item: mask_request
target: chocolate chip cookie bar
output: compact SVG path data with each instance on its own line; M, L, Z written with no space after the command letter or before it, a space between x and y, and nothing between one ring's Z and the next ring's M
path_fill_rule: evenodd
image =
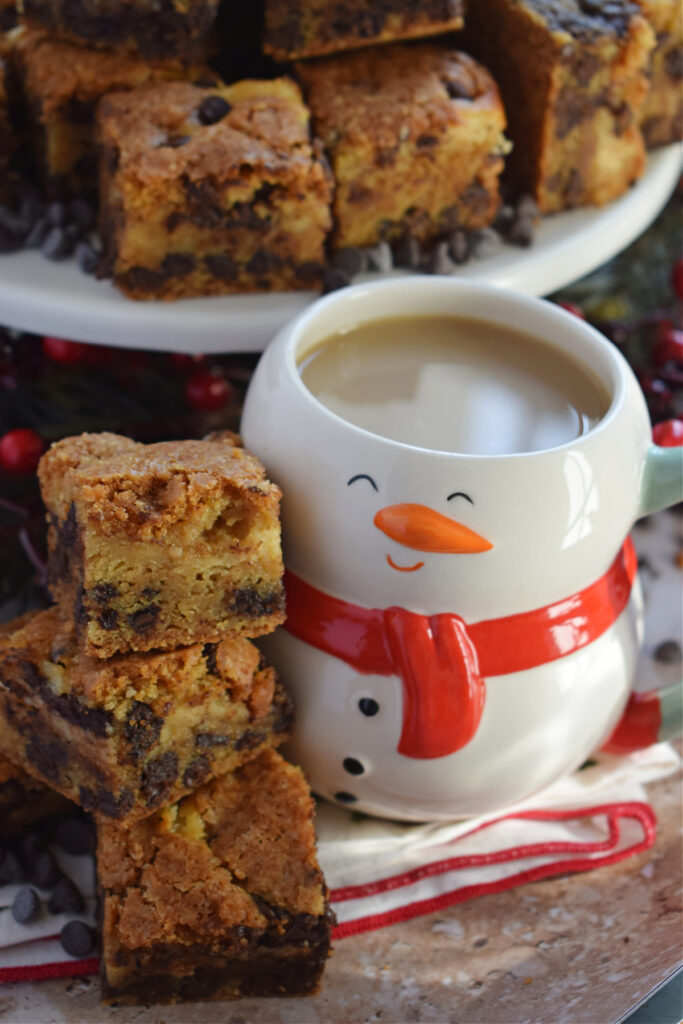
M272 669L265 666L255 645L239 637L216 644L197 644L172 651L118 656L105 661L82 655L55 607L20 620L0 636L0 753L43 783L100 817L118 819L127 824L184 795L204 782L252 758L265 746L282 742L289 732L292 709Z
M245 80L224 88L204 89L186 83L169 83L105 97L99 108L101 230L106 258L116 284L132 299L167 298L231 292L303 289L320 285L323 274L325 240L331 224L330 206L332 187L329 172L309 138L309 116L295 82L281 78L270 81Z
M605 4L590 0L470 0L467 7L464 45L486 64L499 84L508 119L513 148L505 168L514 189L532 194L543 214L586 205L603 205L620 195L642 175L645 165L645 150L639 123L648 87L648 62L655 38L650 27L630 0L612 0Z
M48 31L51 35L99 48L137 52L146 59L197 58L207 56L213 47L212 32L218 9L218 0L167 0L163 3L154 3L149 0L22 0L24 17L28 24Z
M251 762L125 830L114 822L98 823L97 867L103 917L101 978L103 1001L127 1004L172 1002L251 996L305 995L316 989L329 952L331 919L325 885L316 858L312 799L302 773L270 749Z
M271 632L284 618L283 567L280 540L280 489L268 481L261 463L241 447L235 435L222 431L202 441L161 442L147 446L115 434L86 434L56 442L43 456L37 472L48 513L48 583L66 618L72 618L86 653L101 658L128 651L168 650L197 642L216 642L236 633L250 638Z
M650 148L683 140L683 6L674 0L636 0L656 35L656 44L652 54L650 73L650 88L641 113L641 125L646 145Z
M265 28L263 40L263 50L277 60L282 61L312 57L374 44L431 36L462 28L464 0L431 0L418 4L411 0L385 0L380 4L367 0L351 0L343 5L333 0L265 0Z
M311 110L314 131L325 147L336 180L334 244L339 247L372 245L382 240L391 241L408 232L423 242L458 227L476 228L491 224L499 205L499 179L507 146L504 134L505 116L495 82L485 68L466 55L442 45L423 43L414 45L394 44L295 65Z
M0 755L0 817L2 837L10 836L22 831L28 826L66 811L69 805L67 800ZM3 724L0 720L0 748L2 745Z
M60 199L68 195L95 194L97 178L97 160L94 125L96 105L101 96L110 91L131 89L152 81L190 78L206 82L216 78L204 65L185 65L177 61L149 62L134 54L112 51L102 51L50 37L43 32L32 31L24 33L17 47L19 67L26 107L31 121L31 137L47 195Z

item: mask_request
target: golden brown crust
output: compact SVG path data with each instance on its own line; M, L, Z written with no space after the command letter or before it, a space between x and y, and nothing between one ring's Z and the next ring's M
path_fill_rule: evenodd
M219 435L204 441L192 440L144 445L118 434L83 434L56 442L41 459L38 474L45 501L51 511L61 517L67 514L70 503L76 500L81 521L92 523L105 536L124 534L132 539L143 540L162 537L169 526L189 517L196 505L227 489L238 491L262 507L268 504L276 514L281 495L278 487L267 480L264 468L258 460L235 443L234 436Z
M397 44L343 55L296 65L312 114L314 129L328 152L336 181L335 205L337 245L369 245L381 238L395 238L408 228L424 240L457 225L475 227L491 222L498 207L498 178L503 166L505 116L496 85L486 69L465 54L441 45L425 44ZM469 202L476 192L476 203Z
M300 769L286 763L276 752L266 751L247 765L127 829L108 823L98 826L98 876L115 919L119 942L130 948L142 949L165 943L219 940L228 927L239 925L262 929L266 922L255 896L292 914L324 915L326 908L326 891L316 857L312 799Z

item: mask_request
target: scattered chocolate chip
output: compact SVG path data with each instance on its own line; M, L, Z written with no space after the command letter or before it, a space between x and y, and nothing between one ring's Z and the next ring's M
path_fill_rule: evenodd
M47 901L48 912L54 915L62 913L82 913L85 908L85 902L79 889L70 878L63 876L55 886Z
M17 251L22 248L22 240L21 236L13 232L8 228L0 223L0 253L5 254Z
M467 262L470 256L470 250L469 241L466 233L462 230L455 230L449 237L449 254L456 264L463 264Z
M453 273L456 267L449 254L449 244L445 240L435 245L430 254L427 267L430 273L435 274L448 275Z
M534 230L534 224L533 220L530 216L520 215L515 220L511 226L507 237L509 242L520 247L526 247L530 246L533 240Z
M491 257L500 250L502 241L500 235L492 228L483 228L475 231L472 236L471 241L471 250L474 257L478 259L483 259Z
M34 832L26 832L19 840L17 844L18 854L25 864L30 866L34 865L39 854L43 851L44 845L42 840L38 834Z
M422 255L420 245L417 239L411 233L405 233L398 243L394 251L394 261L397 266L410 269L416 269L421 265Z
M517 211L518 215L523 216L530 217L535 219L540 217L540 212L537 204L533 196L529 194L523 194L517 202Z
M95 212L91 204L82 198L74 198L67 203L66 210L66 215L68 222L77 226L84 231L90 230L94 226L95 220Z
M27 880L27 874L23 864L12 850L6 850L0 864L0 884L15 884L23 882Z
M47 258L53 260L60 260L71 254L73 250L73 241L68 237L64 228L56 226L49 230L41 246L41 252Z
M327 294L347 286L351 283L351 279L348 273L341 268L333 267L329 267L324 270L323 280L322 293Z
M680 643L675 640L666 640L659 644L654 651L654 658L658 661L664 664L673 664L681 661L683 657L683 652Z
M346 757L343 761L343 769L350 774L357 776L364 773L365 769L361 762L354 758L350 757Z
M81 818L67 818L61 820L57 828L55 839L59 847L67 853L78 856L93 852L95 847L95 839L93 825L88 821Z
M49 850L45 850L38 854L30 871L30 880L38 887L44 889L52 889L58 882L62 876L62 873L53 854Z
M379 710L379 705L373 698L361 698L358 705L361 712L366 716L371 717L377 714Z
M349 804L357 801L357 797L347 792L341 791L334 794L334 798L339 802Z
M65 952L69 955L76 958L82 958L88 954L94 947L94 934L92 929L82 921L69 921L62 929L60 933L60 942Z
M50 226L46 217L41 217L36 221L24 240L24 247L31 249L40 248L42 245L50 229Z
M368 268L383 273L388 273L393 267L393 256L391 248L387 242L381 242L376 245L365 250L368 264Z
M15 235L22 237L27 231L30 226L26 219L18 215L7 207L0 205L0 225Z
M84 273L90 275L94 275L97 271L99 264L99 255L89 243L85 242L79 242L76 247L75 252L75 257L80 270Z
M332 257L332 264L333 266L346 272L351 278L367 269L367 259L363 251L356 247L345 247L335 252Z
M16 894L12 904L11 911L12 916L15 921L20 924L28 924L35 920L40 916L41 908L41 903L38 895L35 890L29 887L23 887Z
M224 99L217 95L212 95L204 98L201 102L198 109L198 117L201 124L209 126L216 123L223 119L232 109L230 104Z
M66 222L66 208L64 203L60 202L53 202L48 205L46 213L48 223L53 226L63 226Z

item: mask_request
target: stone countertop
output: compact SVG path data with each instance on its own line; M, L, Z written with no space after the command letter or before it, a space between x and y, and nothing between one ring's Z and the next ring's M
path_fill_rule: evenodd
M680 774L649 785L648 792L660 824L653 849L614 865L584 873L526 885L500 894L485 896L435 914L337 942L318 995L305 999L271 1000L260 999L178 1006L106 1008L99 1003L99 985L95 977L6 985L0 988L0 1021L4 1024L130 1024L240 1024L456 1024L614 1024L676 970L681 960L682 784Z

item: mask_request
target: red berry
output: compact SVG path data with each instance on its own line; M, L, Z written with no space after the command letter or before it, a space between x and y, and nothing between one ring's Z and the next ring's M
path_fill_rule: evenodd
M187 372L195 369L200 365L204 363L206 359L205 355L190 355L182 353L171 353L169 358L173 368L181 372Z
M89 352L90 346L81 343L50 336L45 336L42 340L41 347L45 356L54 362L66 365L79 363L87 359Z
M19 475L34 473L45 447L44 441L36 432L29 428L18 428L8 432L0 438L0 465L6 472Z
M185 386L185 394L188 404L197 411L205 412L217 410L226 404L232 392L231 386L220 373L216 373L211 370L197 370L188 377Z
M677 260L674 265L671 278L673 288L679 299L683 300L683 257Z
M667 361L683 362L683 331L674 329L670 324L660 326L658 333L658 338L652 350L652 362L654 366L663 366Z
M561 308L583 320L586 319L584 311L581 307L574 303L566 301L558 301L556 304Z
M654 443L663 447L673 447L683 445L683 422L680 418L666 420L655 425L652 432Z

